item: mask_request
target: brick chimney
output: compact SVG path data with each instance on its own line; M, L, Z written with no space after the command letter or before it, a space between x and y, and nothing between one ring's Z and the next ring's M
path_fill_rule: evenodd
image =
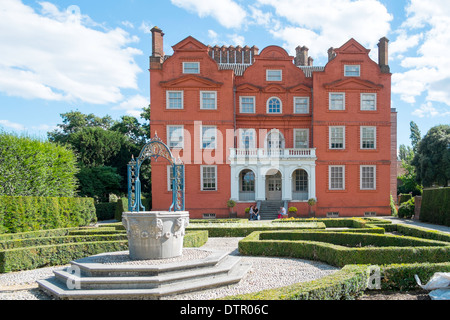
M328 52L328 62L332 60L336 57L336 53L333 47L330 47L327 52Z
M162 69L162 63L164 62L164 58L163 41L164 34L161 29L155 26L155 27L151 29L152 37L152 55L150 58L150 69Z
M309 49L305 46L301 47L299 45L296 49L296 56L294 60L295 65L298 66L307 66L309 65L309 61L308 56Z
M388 59L388 44L389 40L385 37L384 37L379 40L378 46L379 50L379 65L382 73L390 73L390 69Z

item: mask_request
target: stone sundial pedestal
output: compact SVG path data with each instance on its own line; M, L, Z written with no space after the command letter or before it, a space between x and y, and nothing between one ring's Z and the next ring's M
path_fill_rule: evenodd
M122 218L122 222L127 231L130 259L135 260L166 259L177 257L182 255L185 230L189 223L189 212L185 211L172 212L164 211L154 211L150 212L124 212Z

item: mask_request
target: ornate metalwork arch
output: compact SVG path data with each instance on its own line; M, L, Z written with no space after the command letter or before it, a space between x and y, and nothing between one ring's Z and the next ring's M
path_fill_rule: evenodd
M172 203L168 211L185 211L185 204L184 197L185 193L184 182L184 165L180 159L176 160L168 147L156 134L142 149L138 158L136 160L133 156L127 167L128 171L128 208L129 212L136 212L145 211L145 208L142 203L141 198L141 183L139 178L141 165L145 160L153 158L156 160L161 157L167 160L172 167L172 192L173 196Z

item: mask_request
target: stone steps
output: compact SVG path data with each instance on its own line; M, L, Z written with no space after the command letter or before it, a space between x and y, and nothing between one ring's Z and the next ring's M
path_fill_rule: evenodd
M49 279L38 281L39 288L49 294L59 299L157 299L186 292L199 291L215 287L233 284L239 282L250 269L251 265L242 263L240 257L229 255L223 252L213 252L209 257L199 260L164 264L152 266L125 264L116 265L93 263L89 264L88 259L83 259L72 263L68 269L54 271L55 276ZM73 269L78 271L73 275Z
M278 216L278 212L281 206L283 206L283 202L281 201L265 201L261 203L260 212L261 220L272 220L277 219Z

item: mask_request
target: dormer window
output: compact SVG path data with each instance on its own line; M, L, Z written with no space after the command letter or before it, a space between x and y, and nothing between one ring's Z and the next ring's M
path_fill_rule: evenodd
M282 81L282 70L266 70L266 81Z
M199 74L200 72L200 63L198 62L183 62L183 73L186 74Z
M347 77L359 77L360 75L360 65L345 65L344 68L344 75Z

